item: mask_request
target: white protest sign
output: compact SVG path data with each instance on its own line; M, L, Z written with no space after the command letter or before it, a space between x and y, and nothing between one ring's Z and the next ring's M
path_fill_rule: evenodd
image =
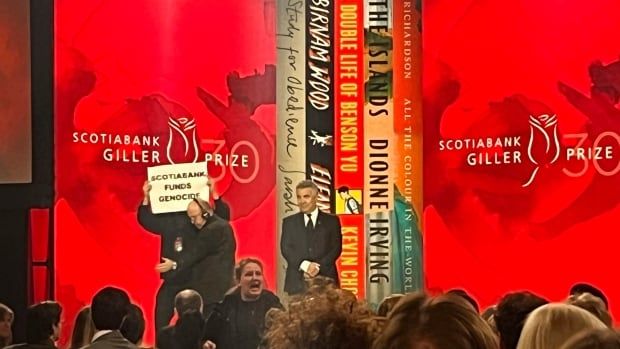
M209 193L207 185L207 169L205 161L198 163L189 163L157 166L147 168L148 179L152 187L149 196L152 212L156 214L161 213L185 211L189 203L192 199L200 197L204 200L208 200Z

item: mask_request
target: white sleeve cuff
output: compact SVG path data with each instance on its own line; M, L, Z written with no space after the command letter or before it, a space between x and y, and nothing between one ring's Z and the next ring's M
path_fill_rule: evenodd
M299 269L300 270L306 272L308 272L309 266L310 268L311 262L306 260L305 260L300 264Z

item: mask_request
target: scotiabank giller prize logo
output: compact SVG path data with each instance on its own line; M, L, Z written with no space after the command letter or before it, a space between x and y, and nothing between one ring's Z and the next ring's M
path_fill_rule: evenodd
M174 118L173 116L169 116L168 124L169 126L169 138L166 150L167 150L167 157L170 164L192 162L196 162L199 155L198 144L196 136L196 127L195 120L184 117Z
M522 141L522 136L517 135L456 139L440 139L439 144L439 151L457 152L466 151L465 161L467 165L472 167L485 166L498 166L523 164L524 158L523 153L527 151L527 161L533 165L528 178L524 178L521 187L528 187L532 185L543 169L560 164L560 158L564 159L562 173L570 177L580 177L586 174L589 168L593 166L597 174L606 177L614 176L620 172L620 135L614 131L606 131L593 135L586 133L573 133L560 135L558 129L558 119L556 115L542 114L529 116L529 139L526 140L527 146Z
M536 166L532 172L528 181L521 186L525 187L529 186L534 180L542 165L550 165L556 162L560 155L560 147L557 129L557 119L556 115L549 116L548 114L543 114L536 117L530 115L529 121L530 129L530 137L528 145L528 157L532 163ZM533 151L535 143L534 142L540 143L544 145L544 152L537 154L541 154L540 158L536 159L535 151Z

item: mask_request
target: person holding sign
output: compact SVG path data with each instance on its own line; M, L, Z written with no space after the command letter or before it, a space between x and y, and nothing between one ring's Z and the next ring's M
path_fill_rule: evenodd
M338 217L321 211L317 207L318 186L310 180L304 180L296 186L297 201L300 212L284 218L282 225L281 250L283 256L287 262L287 266L284 291L291 295L305 292L304 278L313 278L319 275L333 279L338 284L338 275L336 267L336 261L340 256L342 248L342 240L341 225Z
M197 238L198 234L186 211L157 214L153 214L150 203L151 184L146 180L142 188L144 196L137 213L139 224L148 231L161 237L160 254L163 262L156 266L163 281L156 295L155 324L156 332L168 325L173 315L174 298L178 292L191 286L195 277L192 269L197 267L185 264L183 268L179 268L179 262L184 254L189 253L189 249ZM209 179L207 183L213 198L215 197L215 209L212 216L217 218L230 228L230 225L226 222L230 216L230 209L224 200L217 196Z

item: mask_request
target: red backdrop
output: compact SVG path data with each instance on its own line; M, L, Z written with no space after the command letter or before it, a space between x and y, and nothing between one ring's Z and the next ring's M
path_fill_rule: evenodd
M620 179L618 174L620 155L620 110L616 104L620 89L620 44L614 38L620 31L620 3L610 0L593 2L525 0L516 2L470 1L426 1L424 5L424 141L425 249L427 285L432 289L466 288L485 306L493 304L507 291L529 289L555 301L564 299L572 283L583 281L595 284L609 295L613 312L620 315L620 285L612 275L618 262ZM577 158L568 152L576 147L583 149L599 148L600 160ZM448 148L465 144L466 139L483 139L483 146L457 150ZM478 156L500 159L497 164L482 164L472 161ZM506 138L514 142L486 145L487 139Z
M228 154L232 151L250 156L250 165L233 173L229 167L210 166L209 171L214 177L222 177L217 184L218 190L230 204L238 246L237 257L257 256L265 262L267 283L274 287L275 203L274 193L273 140L275 124L275 71L265 65L275 63L274 2L198 0L168 1L105 1L55 0L56 196L55 214L57 298L63 304L66 324L72 324L78 309L89 303L95 292L106 285L123 287L145 311L147 324L152 324L155 293L161 281L153 268L159 260L159 238L146 232L137 223L135 213L141 198L141 186L146 177L146 167L160 163L193 161L195 153L185 154L179 145L183 138L168 126L168 118L195 120L198 134L194 139L200 147L199 160L207 152ZM148 137L150 143L125 144L124 136ZM100 133L120 135L122 144L111 141ZM61 346L70 339L70 326L65 326ZM152 326L147 325L146 340L152 343Z

